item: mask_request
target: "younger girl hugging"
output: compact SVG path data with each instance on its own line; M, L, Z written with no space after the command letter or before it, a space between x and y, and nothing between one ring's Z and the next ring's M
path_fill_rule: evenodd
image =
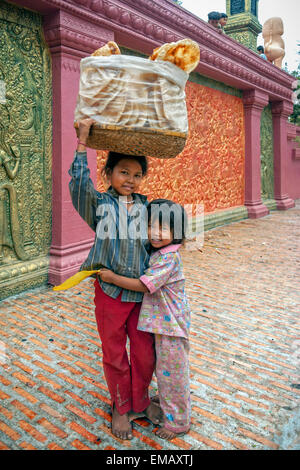
M139 317L138 328L141 331L154 333L156 354L156 373L159 395L159 400L164 416L164 425L155 432L160 438L171 439L177 435L187 433L190 427L190 399L189 376L189 342L190 310L184 289L185 283L179 249L184 240L187 223L187 217L183 207L168 200L158 199L151 202L147 207L148 217L148 237L152 248L149 265L144 274L135 279L121 275L106 269L101 269L99 275L102 280L131 291L145 292Z
M109 152L104 172L110 186L106 192L98 192L90 179L85 145L93 120L85 119L79 122L79 136L77 149L69 172L71 179L69 186L73 204L80 215L96 233L94 243L87 258L81 267L81 271L96 271L103 267L113 270L116 274L131 277L140 277L148 266L149 259L147 233L142 237L128 237L128 230L138 210L146 213L147 198L137 192L147 168L147 159L143 157ZM150 332L136 329L143 295L142 291L136 291L130 287L119 287L108 280L97 277L95 281L95 314L102 345L104 372L112 402L112 433L120 439L132 439L132 430L128 414L130 411L137 413L143 412L155 425L159 422L161 409L149 400L148 390L155 367L155 356L153 336ZM130 361L128 357L126 347L127 335L130 341Z

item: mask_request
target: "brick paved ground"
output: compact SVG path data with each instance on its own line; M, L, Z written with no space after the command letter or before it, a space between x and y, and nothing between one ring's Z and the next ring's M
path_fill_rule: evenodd
M297 373L297 353L299 355L299 239L300 203L296 208L282 212L274 212L262 219L256 220L249 219L207 232L203 252L183 252L188 294L193 310L191 344L192 429L186 436L166 442L155 436L153 426L143 418L134 422L134 440L122 442L111 435L109 396L103 375L101 349L93 313L92 281L88 280L70 291L54 293L50 288L41 288L3 301L1 305L0 368L0 449L126 449L184 449L299 449L299 396L300 391ZM153 380L153 394L157 388Z

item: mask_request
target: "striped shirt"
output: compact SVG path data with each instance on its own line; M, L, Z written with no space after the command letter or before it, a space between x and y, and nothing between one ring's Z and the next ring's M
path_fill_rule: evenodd
M71 178L69 187L73 205L82 218L95 232L95 240L87 258L81 266L79 270L94 270L105 267L120 275L132 278L139 278L148 266L149 256L147 249L149 245L147 237L146 208L148 204L147 197L141 194L133 193L134 204L129 213L125 204L119 199L119 195L111 186L106 192L101 193L96 190L90 177L90 171L88 167L86 152L75 152L74 159L69 171ZM105 282L97 277L101 287L106 294L116 299L122 290L120 287ZM141 302L143 298L143 293L123 289L121 300L127 302Z

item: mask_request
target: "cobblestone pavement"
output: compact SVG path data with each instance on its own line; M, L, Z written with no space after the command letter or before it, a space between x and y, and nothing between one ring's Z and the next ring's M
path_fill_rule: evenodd
M146 449L150 450L241 449L299 449L300 410L299 405L300 383L297 368L300 359L299 318L299 246L300 206L299 201L296 207L287 211L277 211L262 219L248 219L206 232L202 252L183 251L188 296L193 310L191 334L191 354L192 428L187 435L167 442L157 437L153 426L145 418L134 421L133 441L122 441L111 435L110 428L110 399L103 374L101 349L93 312L93 283L90 279L69 291L55 292L49 287L39 288L5 300L1 303L0 368L0 449L73 450L77 449L132 450ZM151 393L156 393L156 383L153 379Z

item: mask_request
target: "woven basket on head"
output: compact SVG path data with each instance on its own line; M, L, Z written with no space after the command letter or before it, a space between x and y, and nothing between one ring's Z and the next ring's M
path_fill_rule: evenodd
M165 131L157 129L143 128L123 128L111 125L92 124L90 134L87 140L87 147L99 150L108 150L131 155L142 155L163 158L173 158L183 151L187 138L187 134L173 131ZM76 122L74 125L76 129L77 136L79 136L78 125Z

